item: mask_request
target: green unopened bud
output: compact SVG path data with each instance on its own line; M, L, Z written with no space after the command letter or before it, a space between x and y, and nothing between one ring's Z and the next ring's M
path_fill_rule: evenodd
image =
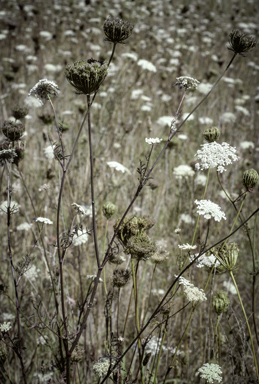
M215 312L219 315L227 311L230 301L228 297L227 293L221 290L217 294L213 296L213 300L212 302Z
M113 286L116 287L120 288L126 285L129 280L129 279L131 275L130 271L127 269L121 268L113 271Z
M14 119L21 119L25 117L29 113L29 109L27 107L23 107L17 106L13 108L12 112L12 116L16 118Z
M222 273L226 271L231 271L236 268L235 267L236 265L239 252L239 249L236 243L232 242L233 243L228 243L218 249L217 253L221 263L221 266L217 267L219 271L219 273Z
M210 127L212 128L208 128L204 131L203 135L206 141L208 141L210 143L218 140L220 136L220 130L216 127Z
M244 172L243 177L243 183L247 190L252 189L258 184L259 180L259 176L256 170L252 169L250 169Z
M79 94L91 95L97 91L104 80L107 74L108 65L104 63L93 59L90 59L86 61L76 61L71 65L67 65L65 71L65 75L69 83L77 90Z
M23 123L19 122L21 123L10 121L4 121L4 123L2 127L2 131L5 136L12 142L20 139L23 135L25 131L25 127Z
M103 213L107 220L111 218L113 216L117 209L116 205L114 205L114 204L110 202L106 202L105 204L104 202L102 209Z

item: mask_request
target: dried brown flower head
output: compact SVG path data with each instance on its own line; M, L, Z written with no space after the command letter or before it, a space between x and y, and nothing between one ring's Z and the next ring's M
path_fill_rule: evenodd
M133 30L134 26L134 25L127 21L124 21L118 18L113 18L109 16L106 20L103 26L103 29L106 36L106 41L111 42L115 44L119 43L121 44L125 44L124 41L125 40L130 36Z
M239 30L232 30L230 34L229 35L229 41L230 47L228 47L228 49L234 52L243 56L245 52L249 52L250 51L255 47L257 43L255 38L252 36L248 36L247 34L243 33Z

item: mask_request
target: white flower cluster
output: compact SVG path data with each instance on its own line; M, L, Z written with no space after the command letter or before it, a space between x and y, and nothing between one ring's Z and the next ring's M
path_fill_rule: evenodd
M205 170L211 168L217 168L217 171L221 173L226 170L225 165L229 165L238 160L238 156L236 154L236 149L228 144L224 142L220 144L214 141L214 142L203 144L201 145L202 149L197 151L195 155L200 162L195 165L196 170Z
M144 59L140 59L137 63L137 65L141 67L143 69L145 69L152 72L157 72L156 68L151 62Z
M196 287L188 280L181 276L178 281L180 286L181 284L183 287L184 293L186 297L190 302L195 302L208 300L203 290Z
M200 373L202 378L206 379L208 383L214 383L215 381L219 383L222 382L222 376L221 378L222 372L221 368L219 365L211 363L206 363L200 368L199 368L198 372Z
M86 210L82 206L75 203L72 203L71 206L75 209L78 214L85 215L87 214Z
M158 352L160 349L161 344L162 340L162 338L158 338L155 336L153 336L148 342L145 349L145 351L148 355L150 352L151 356L155 356ZM162 349L164 350L168 349L164 346L162 346Z
M197 246L195 245L193 246L187 243L186 244L180 245L177 246L182 250L193 250L197 248Z
M210 268L215 265L216 267L221 264L220 263L212 253L209 257L205 254L204 254L200 256L195 263L197 267L198 268L202 268L205 266L209 267ZM189 259L191 263L199 254L198 253L194 255L190 255Z
M34 220L37 222L41 222L45 224L50 224L48 225L53 224L53 222L47 218L42 217L38 217Z
M114 168L118 171L122 172L123 173L127 172L128 174L132 173L128 170L129 169L125 167L121 164L115 161L109 161L111 162L107 162L107 164L110 168Z
M185 88L187 90L195 90L199 84L200 82L197 80L193 78L186 76L182 76L175 79L178 81L173 85L178 85L179 89Z
M5 322L2 324L0 324L0 331L3 332L8 332L12 327L10 322Z
M199 215L203 215L205 219L209 219L214 218L214 220L220 222L222 218L223 219L227 220L226 219L225 213L221 211L221 207L218 205L214 203L209 200L199 200L201 201L195 200L195 204L197 205L197 212Z
M87 231L83 231L79 230L76 232L78 233L73 236L73 241L72 241L74 246L78 246L82 244L87 242L88 238L88 234Z
M26 276L26 278L32 282L35 282L38 277L38 272L40 272L40 269L36 269L38 268L34 265L33 264L30 268L30 269L27 270L24 275Z
M185 178L194 176L195 173L191 166L187 165L179 165L179 166L174 168L173 173L176 178L181 180L183 177Z
M30 91L28 95L29 98L32 94L33 94L36 99L43 105L47 101L49 96L57 96L58 94L58 90L60 90L58 86L55 82L47 80L48 79L41 79Z
M154 144L159 143L163 140L162 139L156 138L148 138L150 139L146 138L145 141L146 143L151 145Z

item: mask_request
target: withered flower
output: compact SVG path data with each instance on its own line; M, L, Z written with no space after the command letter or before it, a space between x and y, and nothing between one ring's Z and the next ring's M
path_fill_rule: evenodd
M113 18L109 16L106 20L103 26L103 29L106 36L106 41L116 44L118 43L122 44L126 44L123 42L130 36L133 30L134 26L134 25L127 21L122 20L118 18Z
M230 34L229 35L229 41L230 47L228 47L228 49L234 52L243 56L245 52L249 52L250 51L255 47L257 43L256 39L252 36L248 36L247 34L243 33L239 30L232 30Z

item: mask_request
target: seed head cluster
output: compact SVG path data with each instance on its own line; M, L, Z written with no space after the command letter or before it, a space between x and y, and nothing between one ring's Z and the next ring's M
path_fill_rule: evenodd
M28 95L28 97L32 96L33 95L41 104L43 106L50 96L58 96L58 91L60 90L58 86L55 82L47 80L48 79L42 79L31 89Z
M116 44L118 43L122 44L126 44L124 42L131 34L133 30L134 26L134 25L127 21L122 20L118 18L113 18L109 16L106 20L103 26L103 29L106 36L106 41Z
M234 52L243 56L245 55L243 54L250 51L256 46L257 42L255 38L251 36L249 36L245 33L243 33L239 30L232 30L232 31L229 35L229 41L230 47L229 45L228 49Z

